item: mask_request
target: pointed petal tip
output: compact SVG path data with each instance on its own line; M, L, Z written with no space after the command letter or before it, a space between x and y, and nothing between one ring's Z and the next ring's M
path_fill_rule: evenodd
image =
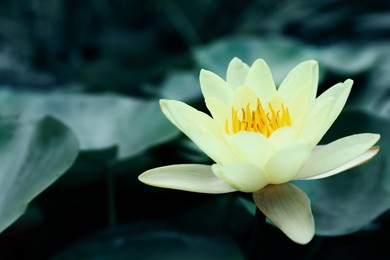
M268 66L264 59L257 59L253 62L252 66L256 64L264 64Z
M315 59L312 59L305 61L312 66L318 66L318 61L314 60Z
M348 78L348 79L345 80L344 83L346 86L352 87L352 86L354 82L354 80Z
M318 74L319 69L319 65L317 61L313 59L309 60L303 62L297 65L300 66L308 66L305 68L309 68L308 69L316 74Z
M138 180L143 183L145 184L152 185L148 183L148 179L147 172L145 172L143 173L138 176Z
M172 104L178 103L181 101L166 99L160 99L159 101L160 107L164 106L168 106Z
M167 116L167 114L170 110L174 109L174 106L181 103L184 103L176 100L160 99L159 103L162 111L168 118L171 118Z
M201 69L200 72L200 79L210 77L214 75L214 73L210 71L205 69Z
M244 68L242 67L247 66L247 64L240 59L241 58L235 57L229 62L228 69L228 70L232 68L239 69Z
M240 58L236 57L233 57L231 61L229 62L232 63L243 63L243 62Z
M373 139L375 140L374 144L379 141L380 137L381 137L380 134L373 134ZM378 147L379 149L379 146Z
M160 106L163 106L167 104L169 100L165 99L160 99L159 102Z
M305 245L309 243L313 239L314 235L314 228L313 231L311 234L308 234L304 236L290 237L291 240L298 244Z

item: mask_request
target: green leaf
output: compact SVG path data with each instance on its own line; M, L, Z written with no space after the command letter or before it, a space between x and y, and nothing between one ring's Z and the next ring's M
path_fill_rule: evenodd
M0 121L0 159L1 163L0 172L0 232L2 231L19 217L25 210L29 202L58 178L72 165L78 153L78 143L76 138L72 131L63 124L52 118L46 117L38 121L26 123L19 123L14 120L4 120Z
M202 98L202 94L199 82L199 73L187 72L174 72L168 75L168 76L159 88L159 93L162 98L169 99L173 99L188 102L196 100Z
M22 121L41 118L48 115L58 118L71 128L75 133L79 140L81 150L98 150L118 146L118 159L128 158L136 155L153 146L173 138L180 132L165 118L161 111L157 100L148 101L109 94L103 95L93 95L78 93L59 93L15 92L8 90L2 90L0 93L0 112L5 116L19 116Z
M156 259L160 260L183 259L189 260L202 259L208 259L212 260L217 259L244 259L237 244L229 237L225 234L211 229L204 230L198 225L195 229L192 227L179 226L167 223L151 222L141 222L125 227L121 227L108 231L99 234L86 240L81 241L53 258L54 260L69 259L143 259L147 260Z
M213 71L223 78L225 78L227 65L233 57L237 57L249 65L259 58L264 59L270 67L276 84L279 85L289 71L299 63L305 60L314 59L318 61L320 66L320 75L326 71L331 71L337 74L349 76L355 75L366 71L373 68L379 57L385 53L385 48L381 47L362 47L345 44L341 44L319 47L305 44L286 37L273 37L268 36L264 37L246 36L240 37L236 36L218 40L209 44L195 48L193 52L195 59L200 67ZM324 77L320 77L320 82L323 78Z
M381 134L381 139L377 144L382 147L380 153L366 164L357 167L340 174L327 178L318 180L302 181L297 182L296 185L303 189L308 195L312 203L312 210L315 218L316 226L316 233L322 235L342 235L360 230L390 208L390 167L388 163L390 160L390 152L388 144L390 143L390 119L383 117L379 117L371 113L360 111L348 111L341 115L331 129L325 138L324 143L328 143L332 140L355 133L360 133L369 132Z
M345 75L349 77L366 71L370 69L374 66L382 52L380 48L370 47L364 47L356 46L352 44L334 44L336 45L327 46L316 49L316 56L321 66L327 67L327 69L331 70L335 73Z
M237 57L250 66L255 60L260 58L265 60L270 67L276 84L279 85L289 71L299 63L305 60L312 59L315 50L311 47L287 38L272 38L248 37L235 37L222 39L207 45L195 48L193 54L200 67L213 71L223 78L225 78L227 66L232 58Z

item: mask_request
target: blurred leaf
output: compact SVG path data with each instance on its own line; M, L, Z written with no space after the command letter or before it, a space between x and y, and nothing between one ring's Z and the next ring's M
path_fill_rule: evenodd
M371 47L364 47L358 46L351 44L337 44L335 45L327 46L316 49L316 58L320 63L321 66L323 66L337 74L346 75L352 76L366 71L370 69L374 66L378 59L381 54L381 50L377 48Z
M350 111L342 114L325 138L325 144L337 138L355 133L371 132L381 134L381 139L378 144L381 146L381 151L376 157L366 164L329 178L309 181L300 181L295 183L300 187L308 194L312 203L312 208L316 223L316 233L322 235L341 235L353 232L361 229L390 208L390 152L388 144L390 144L390 122L388 118L379 117L371 113L359 111Z
M0 156L1 160L0 177L0 188L1 192L0 201L0 231L2 231L19 217L25 210L28 203L36 196L46 188L65 172L73 163L78 153L78 143L74 134L64 125L58 121L49 117L46 117L38 121L27 123L19 123L14 120L4 120L0 121Z
M256 210L256 205L253 200L251 200L244 198L240 197L238 201L239 201L244 208L246 210L253 216L255 216Z
M207 164L211 164L212 162L210 158L197 146L194 142L187 138L184 138L180 139L180 142L177 142L178 150L178 155L183 158L189 161L194 163Z
M95 182L106 180L107 176L107 173L112 173L111 168L109 169L110 164L117 156L117 146L98 150L93 150L85 151L81 152L70 169L68 170L66 175L61 178L56 185L56 187L66 186L70 186L74 188ZM117 161L113 164L116 165Z
M227 259L243 259L239 248L235 242L229 237L222 233L211 230L194 230L193 228L181 227L171 224L167 224L155 222L145 222L141 223L137 223L127 227L122 227L99 234L86 240L80 242L53 258L57 260L64 259L147 259L169 260L174 259Z
M237 57L250 66L258 57L264 59L270 67L275 81L279 85L289 71L299 63L305 60L313 58L314 52L313 48L298 42L285 38L279 38L241 37L234 37L219 40L208 45L202 46L194 49L194 56L200 67L213 71L223 78L225 78L228 64L233 57Z
M320 66L320 74L328 70L336 74L351 76L364 72L372 68L375 64L380 56L385 53L386 49L382 46L375 47L368 47L356 46L349 44L341 44L319 47L304 44L286 37L235 37L222 39L207 45L194 49L194 56L200 67L210 70L225 78L227 66L230 61L233 57L238 57L250 66L258 58L264 59L270 67L276 84L279 85L290 70L303 60L314 59L318 61ZM320 82L323 77L320 76Z
M190 102L202 98L202 94L199 83L199 77L198 73L188 72L173 72L169 74L156 92L160 97L168 99L181 100L179 101Z
M21 120L27 120L41 118L48 115L58 118L70 127L78 137L81 150L95 150L104 149L118 145L118 159L128 158L140 153L150 147L171 139L177 135L178 131L163 115L160 109L157 101L147 101L139 99L129 98L109 94L103 95L92 95L77 93L45 93L29 92L17 93L12 91L2 90L0 93L0 111L3 116L19 116Z

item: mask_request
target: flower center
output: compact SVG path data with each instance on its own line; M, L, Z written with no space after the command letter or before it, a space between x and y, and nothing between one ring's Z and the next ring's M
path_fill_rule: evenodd
M259 98L257 98L257 104L255 110L250 110L250 104L248 103L245 109L242 107L242 113L239 113L237 109L232 108L232 114L229 128L229 121L230 120L226 119L225 124L225 132L228 134L232 133L235 134L241 131L248 131L260 133L268 137L276 130L284 126L291 126L291 119L289 113L288 108L281 103L280 109L276 111L269 101L268 103L269 111L267 114L264 110L262 104Z

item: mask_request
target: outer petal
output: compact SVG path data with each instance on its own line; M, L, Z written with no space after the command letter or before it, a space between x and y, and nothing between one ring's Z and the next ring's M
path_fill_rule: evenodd
M212 72L205 70L202 69L200 73L200 83L202 92L205 99L211 98L215 98L220 100L224 103L230 106L232 102L233 94L233 90L231 86L221 78L219 76Z
M289 145L273 154L266 164L264 169L265 173L269 180L271 184L279 184L287 182L293 179L299 172L308 159L310 155L310 146L305 142L300 141Z
M318 133L316 139L314 140L314 144L317 144L328 130L334 122L339 115L343 108L346 102L352 87L353 83L352 79L348 79L343 83L339 83L335 85L326 91L322 94L316 99L316 103L323 102L321 101L325 100L330 97L334 99L328 115L324 124L322 128Z
M277 94L276 87L269 68L263 59L259 59L254 62L249 71L246 79L245 84L251 87L264 104L267 104L271 98Z
M239 86L244 84L245 80L246 77L249 70L249 66L240 60L240 59L236 57L231 60L231 61L228 66L226 78L227 83L232 87L235 88Z
M140 181L149 185L166 188L182 190L194 192L216 194L237 191L222 180L217 177L212 173L211 166L194 164L184 164L182 165L173 165L161 167L149 170L145 172L138 177Z
M301 63L292 70L290 72L280 86L278 92L283 98L286 103L287 107L289 108L290 114L293 120L298 117L307 114L316 96L318 80L318 64L315 60L310 60Z
M325 178L339 173L347 170L354 167L358 166L367 162L371 159L379 152L380 148L376 146L370 149L352 160L334 169L329 171L322 174L311 177L306 178L303 180L308 180Z
M203 151L213 160L218 163L224 163L231 162L236 160L236 156L225 141L219 126L214 120L207 115L193 108L182 102L170 100L161 100L160 102L161 108L163 112L171 122L175 125L185 134Z
M232 163L230 164L220 165L216 164L212 165L212 170L214 174L225 181L231 186L240 191L245 192L252 192L257 191L269 184L269 183L265 175L261 170L261 169L253 165L246 163Z
M233 150L235 150L239 157L242 161L253 164L262 169L263 169L265 164L273 153L275 149L269 140L263 135L259 133L242 131L236 134L231 136L227 136Z
M314 235L314 221L310 206L310 202L306 194L296 186L290 183L286 183L279 185L270 185L257 192L253 193L253 197L256 204L260 211L288 236L293 241L300 244L306 244L311 241Z
M305 165L297 176L297 179L306 179L327 173L356 159L372 147L379 139L381 135L375 134L370 134L367 133L363 134L358 134L345 137L337 140L329 144L314 150L309 159ZM336 170L334 174L340 172Z

